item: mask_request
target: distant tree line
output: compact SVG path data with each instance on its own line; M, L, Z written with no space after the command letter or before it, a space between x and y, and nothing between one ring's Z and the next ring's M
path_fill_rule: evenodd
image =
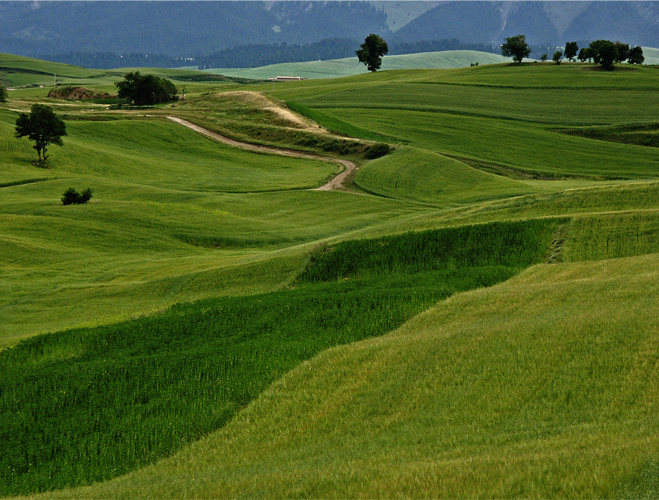
M192 66L196 65L192 58L176 57L159 54L131 53L120 54L108 52L65 52L67 53L45 54L37 56L40 59L96 69L104 69L142 67L173 68L184 66Z
M614 63L642 64L644 60L643 50L639 45L632 48L628 44L617 41L613 42L601 39L593 41L586 47L579 49L578 42L567 42L563 50L555 50L552 59L558 65L564 56L573 62L578 58L582 62L590 61L600 65L605 70L614 70ZM502 55L512 57L514 62L518 64L532 52L532 48L526 43L525 35L519 35L506 38L501 47ZM540 57L544 63L547 59L547 52Z
M201 69L221 67L246 68L286 62L298 62L334 59L354 56L355 46L360 45L358 40L342 38L335 38L303 45L282 43L278 44L258 44L242 45L203 55L197 55L193 57L174 57L165 55L140 53L120 54L105 52L72 52L53 54L41 54L39 58L56 62L60 62L90 68L105 69L127 67L151 67L168 68L186 66L197 66ZM493 45L480 43L464 43L456 39L419 41L407 43L395 42L390 44L389 55L396 55L451 50L471 50L498 53L499 48Z
M639 45L632 48L627 44L617 41L614 43L608 40L597 40L590 43L590 45L581 49L578 54L578 59L583 62L590 61L600 65L605 69L612 70L614 63L618 63L627 62L631 64L641 64L645 61L642 49Z

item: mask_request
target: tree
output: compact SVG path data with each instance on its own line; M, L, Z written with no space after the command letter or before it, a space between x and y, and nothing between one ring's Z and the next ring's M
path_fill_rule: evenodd
M565 46L564 55L564 57L568 59L572 62L574 62L577 55L579 49L577 43L578 42L567 42Z
M525 40L525 35L518 35L513 37L509 37L505 39L505 43L501 45L501 54L507 57L513 57L513 61L518 64L521 63L524 58L530 56L531 50Z
M118 94L120 98L128 98L136 105L150 105L172 101L176 100L177 90L173 83L168 80L160 78L154 75L141 75L139 71L127 73L122 81L116 83L118 90Z
M371 34L366 37L364 42L356 52L359 61L367 66L367 69L372 72L377 71L381 66L382 57L388 53L388 46L385 40L375 34Z
M634 46L629 52L628 62L631 64L643 64L644 60L643 49L639 46Z
M545 54L542 54L541 58L540 58L543 63L547 61L548 56L547 53L543 53Z
M30 114L25 113L21 113L16 121L15 134L15 138L21 138L26 136L31 140L35 142L33 148L37 151L39 159L38 164L43 165L47 158L46 153L46 149L49 144L63 145L61 137L67 135L66 126L63 120L56 116L50 107L40 104L33 104Z
M5 87L1 86L0 87L0 102L6 102L7 98L7 92Z
M617 60L617 47L613 43L609 42L601 45L599 51L599 55L600 63L604 69L613 70L614 68L613 62Z
M563 52L559 50L558 50L553 54L552 59L556 64L560 64L563 56Z
M581 48L579 52L578 58L581 62L585 62L592 59L592 51L593 50L588 47L584 47L586 48Z
M616 62L621 63L627 60L629 56L630 50L629 45L616 41L615 44L617 51L617 55L615 59Z
M607 40L597 40L590 43L590 48L592 52L592 58L596 64L601 64L602 68L609 70L613 70L614 68L613 64L617 57L617 48L615 44Z

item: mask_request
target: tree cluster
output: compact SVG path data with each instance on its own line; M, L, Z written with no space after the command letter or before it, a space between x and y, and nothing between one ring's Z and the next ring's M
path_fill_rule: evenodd
M50 107L40 104L33 104L30 114L25 113L21 113L17 119L15 129L15 138L27 137L36 143L33 147L38 153L38 163L42 166L47 158L46 152L48 144L53 144L62 146L62 136L67 135L65 122L57 116Z
M608 40L597 40L590 43L588 47L582 48L579 52L578 59L583 62L592 60L594 63L599 64L605 69L612 70L615 62L621 63L626 61L631 64L643 64L644 58L642 48L638 46L632 48L627 44L617 41L614 43Z
M123 52L118 53L106 52L87 52L69 51L67 52L51 52L41 53L37 55L38 59L80 66L87 68L105 69L112 68L128 68L143 67L174 68L195 65L195 58L174 56L151 53L145 53Z
M125 75L123 80L115 84L118 89L118 94L120 98L125 98L129 99L136 105L141 106L169 102L177 99L177 89L171 81L160 78L154 75L141 75L139 71L135 71Z
M582 48L579 52L578 42L567 42L564 51L558 50L554 52L552 60L559 65L563 56L574 63L576 57L583 62L591 60L605 69L612 70L614 62L622 63L626 61L631 64L642 64L645 60L640 45L632 48L628 45L617 41L614 43L607 40L597 40L590 43L589 47ZM501 53L505 56L512 56L514 62L518 64L531 53L531 49L526 42L524 34L504 39L505 43L501 45ZM541 60L545 62L548 54L543 54Z

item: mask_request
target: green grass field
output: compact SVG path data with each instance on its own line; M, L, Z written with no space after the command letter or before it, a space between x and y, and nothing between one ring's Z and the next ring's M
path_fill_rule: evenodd
M108 109L100 105L46 98L50 71L99 89L111 89L124 70L93 71L3 55L1 79L31 86L11 91L0 115L0 494L67 498L392 497L655 498L659 490L658 352L659 332L659 173L656 150L658 71L650 66L602 73L587 65L500 64L452 69L407 69L273 85L197 79L193 70L152 70L190 88L188 100L152 109ZM360 166L348 190L312 191L339 172L335 163L252 152L219 144L165 117L178 116L238 139L349 159ZM67 120L63 147L51 146L47 169L32 165L37 156L28 140L12 137L16 116L36 102L48 103ZM59 198L68 187L94 190L86 205L63 206ZM368 161L367 151L377 142L391 145L390 154ZM291 111L315 121L331 134L287 113Z

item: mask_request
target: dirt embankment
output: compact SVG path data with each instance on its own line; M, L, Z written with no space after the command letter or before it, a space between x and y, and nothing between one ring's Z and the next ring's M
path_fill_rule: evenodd
M48 94L48 98L75 99L80 100L103 99L118 99L118 95L100 92L80 86L66 86L62 87L58 87L51 90Z

